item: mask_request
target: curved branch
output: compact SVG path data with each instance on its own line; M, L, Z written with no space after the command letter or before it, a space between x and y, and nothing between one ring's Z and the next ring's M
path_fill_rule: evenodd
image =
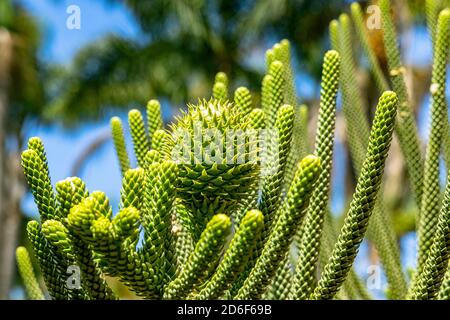
M111 137L111 135L109 131L102 132L92 140L88 146L84 148L80 154L76 159L72 167L71 172L71 176L79 176L86 163L91 157L94 153L98 151Z

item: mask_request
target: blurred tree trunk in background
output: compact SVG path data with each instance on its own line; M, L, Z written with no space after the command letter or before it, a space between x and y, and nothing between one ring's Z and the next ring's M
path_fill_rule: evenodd
M18 237L23 217L20 207L20 202L25 192L25 185L20 163L20 153L23 148L23 126L26 119L40 119L45 103L44 84L46 79L37 57L40 37L34 19L19 6L8 0L0 0L0 7L0 300L8 298L16 276L15 259L15 250L18 244Z
M8 158L5 146L6 130L6 117L8 109L11 65L13 44L12 43L12 36L8 30L1 28L0 31L0 299L7 298L12 279L14 256L14 249L16 245L18 223L17 214L10 210L10 191L8 182L9 168Z

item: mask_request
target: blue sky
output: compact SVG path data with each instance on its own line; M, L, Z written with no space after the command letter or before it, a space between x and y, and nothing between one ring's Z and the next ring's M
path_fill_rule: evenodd
M28 11L36 17L42 29L44 37L44 43L41 53L41 57L45 60L57 63L69 63L79 49L91 42L102 38L105 34L112 33L128 37L136 37L139 33L139 28L132 15L126 8L117 1L114 5L101 0L94 1L90 0L38 0L18 0ZM69 15L66 11L70 5L75 5L80 8L81 16L81 30L73 29L71 30L66 27L66 22Z
M139 28L129 11L120 4L112 5L102 1L81 0L77 1L33 0L21 0L19 1L30 13L35 16L41 27L43 38L43 44L39 54L42 61L49 63L69 64L80 48L103 37L107 34L112 33L128 37L137 37L139 33ZM96 137L109 130L109 116L96 123L85 124L75 129L67 130L58 125L44 125L29 124L26 129L26 137L37 136L42 138L46 146L53 182L61 180L70 175L72 167L76 158L87 145ZM82 177L86 182L90 190L103 190L111 197L111 203L117 203L120 184L120 174L113 150L112 142L108 142L88 163L82 172ZM66 11L69 5L79 5L81 16L81 30L75 29L71 30L66 27L66 21L69 15ZM36 214L36 209L31 197L29 195L23 203L25 211L31 215Z
M17 0L35 16L40 24L43 36L43 43L40 53L40 58L47 63L69 64L78 51L87 44L97 40L109 33L119 34L123 36L137 38L140 33L139 27L125 7L120 4L109 5L104 1L80 0L76 1L38 0ZM76 157L94 138L109 130L109 118L114 114L109 115L96 123L84 124L75 129L67 130L56 124L43 126L29 123L26 128L26 137L41 136L46 146L53 182L63 179L69 176ZM81 175L90 190L102 190L109 196L113 204L117 204L120 186L120 179L119 170L111 142L108 142L88 163ZM416 28L414 32L406 35L403 45L408 41L409 53L404 57L406 62L422 65L428 65L431 60L431 49L425 28ZM341 200L344 195L341 182L346 173L344 168L336 170L334 200L332 206L335 212L342 210L344 204ZM81 30L69 30L66 26L66 21L68 17L66 10L69 5L76 5L80 7L81 13ZM319 88L310 80L299 74L295 77L301 96L317 93ZM403 253L408 261L408 265L412 265L414 260L415 244L413 236L403 238ZM421 135L426 136L428 129L428 115L427 100L419 116ZM29 195L23 203L24 210L30 215L35 215L37 211L32 199ZM337 143L335 154L343 154L341 145ZM364 273L366 265L359 263L358 270ZM346 160L341 156L337 160L342 163ZM125 113L119 114L126 123ZM263 55L259 59L263 61Z

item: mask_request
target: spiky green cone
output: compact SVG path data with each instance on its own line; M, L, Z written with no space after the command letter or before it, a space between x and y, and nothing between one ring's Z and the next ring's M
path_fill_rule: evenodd
M223 258L212 277L198 295L197 299L208 300L219 298L228 287L232 284L234 280L243 269L249 257L248 254L252 249L255 244L256 239L262 229L264 222L263 214L257 210L250 210L244 217L241 222L238 230L234 236Z
M410 298L416 300L430 300L435 299L438 293L449 264L450 252L450 173L447 179L447 187L444 195L443 204L439 216L432 244L426 261L423 268L413 286L410 292Z
M252 110L253 108L252 101L252 97L249 90L245 87L240 87L235 90L234 95L234 102L236 106L236 107L240 109L241 114L245 115L249 114Z
M137 168L135 169L131 169L126 172L122 180L121 201L119 207L121 209L129 207L133 207L139 210L143 209L144 195L145 188L143 187L145 182L145 170L141 168Z
M401 148L405 158L408 173L414 198L419 207L421 203L422 191L423 160L421 155L417 129L414 118L411 111L404 77L405 69L401 63L400 54L397 42L397 36L393 20L391 14L391 6L389 0L380 0L379 5L381 12L382 27L384 40L384 45L386 53L393 89L397 93L399 101L398 111L396 123L396 132L398 135Z
M278 109L284 104L284 88L285 84L284 73L284 65L279 61L273 61L270 65L268 73L271 77L267 88L270 101L265 110L263 105L264 112L266 113L267 119L267 127L272 128L276 122Z
M90 195L94 200L95 198L95 209L103 216L110 218L112 217L112 208L110 204L109 200L105 193L101 191L93 191Z
M390 146L395 119L398 98L394 92L387 91L381 96L378 104L370 137L367 155L363 165L354 196L350 205L349 211L346 217L339 237L329 261L325 267L321 277L312 297L314 299L329 299L333 298L340 288L346 277L352 265L357 254L360 243L364 237L372 210L374 206L384 169L385 160Z
M315 153L321 160L322 170L315 188L313 192L304 227L302 229L303 234L299 249L299 255L294 279L292 299L307 299L313 289L322 233L324 216L328 207L328 201L330 192L333 151L334 134L336 114L336 98L339 82L340 57L336 51L330 51L325 54L322 75L321 103L319 112L318 127L316 142Z
M145 157L147 153L150 149L150 143L149 138L147 134L143 117L140 111L133 109L128 114L128 120L132 138L133 142L134 150L138 165L143 168L145 164Z
M147 104L147 119L148 133L150 140L150 144L153 145L153 136L157 130L162 130L164 125L161 113L161 106L158 100L152 99Z
M446 132L448 120L448 116L446 98L446 85L447 65L450 41L449 34L450 9L446 9L441 12L438 19L435 43L433 71L430 89L432 101L431 102L431 123L429 139L426 151L422 190L423 194L420 210L421 213L419 223L419 244L418 271L420 272L428 256L430 247L431 247L439 214L440 206L441 192L439 182L439 158Z
M30 240L35 256L37 259L49 294L53 299L60 300L66 300L71 297L67 291L65 271L67 270L67 265L58 253L53 250L46 240L37 221L30 221L27 226L28 239Z
M98 191L94 191L90 196L83 199L72 207L68 216L65 222L71 233L81 238L88 243L92 241L91 223L95 220L101 217L111 218L112 214L112 209L106 196L103 192Z
M185 266L178 276L166 286L164 293L164 299L180 299L185 297L192 289L195 284L202 280L202 274L208 269L208 265L213 264L213 261L217 261L226 238L230 232L231 228L231 221L229 217L223 214L217 214L211 218L196 245L194 252L191 253Z
M22 152L22 165L27 181L35 200L42 221L49 219L55 219L59 218L59 213L56 206L54 193L46 165L36 151L30 149Z
M126 239L119 238L112 226L111 219L102 216L90 222L91 237L83 240L91 244L92 249L98 259L98 263L102 271L107 275L120 277L120 271L124 271L127 263L127 253L121 250L122 242ZM138 211L133 208L127 208L121 210L117 216L124 211L128 211L128 209L133 209L133 212ZM139 215L137 212L137 220L139 220Z
M188 111L178 118L176 123L171 126L172 132L172 138L169 143L171 159L178 163L179 173L178 194L186 206L192 213L196 228L195 234L197 238L212 215L226 208L226 212L233 213L236 208L246 199L256 182L259 171L259 162L257 156L257 150L250 149L251 144L244 138L247 134L248 125L238 110L229 103L216 100L207 101L203 100L197 105L189 105Z
M320 159L314 156L307 156L300 162L293 182L275 225L267 241L261 254L257 260L249 275L235 297L235 299L256 299L260 297L269 283L288 249L294 235L304 216L312 190L321 170Z
M130 163L129 156L127 151L122 122L119 117L113 117L110 122L111 132L112 137L116 154L119 164L122 175L124 175L127 170L130 169Z
M28 251L25 247L18 247L16 250L16 257L18 269L24 284L25 290L29 298L33 300L44 300L44 296L38 282L35 274L33 268Z

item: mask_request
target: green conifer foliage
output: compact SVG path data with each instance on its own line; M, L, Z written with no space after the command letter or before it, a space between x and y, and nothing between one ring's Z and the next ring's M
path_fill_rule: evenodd
M27 233L34 253L37 259L49 294L53 299L60 300L67 300L72 298L72 295L67 291L66 280L62 275L67 271L63 269L67 265L58 253L55 248L48 244L37 221L30 221L27 226Z
M294 288L294 299L306 299L309 295L314 284L322 232L323 221L328 205L328 199L330 190L334 135L336 108L336 97L339 83L340 61L339 54L335 51L330 51L325 54L322 76L321 103L318 124L318 130L316 138L316 148L315 152L321 160L322 170L315 189L311 197L311 201L306 218L305 225L302 229L303 233L299 249L299 256L295 273Z
M213 88L213 98L224 101L227 100L228 96L228 79L227 75L223 72L220 72L216 74L215 80Z
M16 251L16 257L19 271L24 283L27 294L31 300L44 300L44 295L40 288L40 287L33 269L29 254L25 247L18 247Z
M257 210L250 210L243 218L240 223L239 229L233 237L232 241L216 271L212 277L207 283L205 287L200 292L198 298L201 299L214 299L219 297L233 281L242 270L248 258L248 253L255 244L255 241L259 234L264 224L264 218L261 212Z
M405 69L401 61L399 49L397 42L397 34L392 17L391 6L389 0L380 0L379 4L381 12L382 27L384 39L384 45L387 57L389 68L389 73L391 78L393 89L397 94L399 98L399 111L397 115L396 130L405 159L413 193L417 204L420 205L422 194L422 185L423 163L418 137L417 128L411 110L404 77Z
M256 154L257 150L252 149L247 139L242 139L242 135L248 125L241 113L229 103L217 100L203 101L196 105L190 105L188 111L178 118L176 124L171 126L172 138L169 142L169 153L173 160L179 163L178 194L188 208L195 223L191 225L196 239L203 230L211 216L220 212L233 212L240 200L247 197L252 187L256 184L259 167ZM227 149L230 143L234 146ZM184 141L188 138L188 144Z
M28 295L32 299L85 300L121 298L107 285L106 276L115 278L143 299L372 299L353 267L361 242L367 234L368 241L374 244L388 280L387 297L395 299L450 299L449 246L449 181L442 202L439 181L439 156L450 148L445 135L449 129L445 96L447 74L449 9L443 9L440 1L427 0L427 18L434 46L430 140L424 162L420 153L414 119L410 111L389 1L380 0L384 38L393 91L386 91L389 84L370 45L361 7L355 3L351 5L351 17L344 14L330 24L331 49L324 57L314 155L309 155L309 111L314 115L315 102L306 107L296 93L289 41L283 39L266 52L266 75L262 78L261 93L242 87L234 88L225 73L220 72L215 76L211 99L191 104L165 128L160 103L155 99L148 101L146 117L135 109L128 113L128 128L124 128L119 117L111 118L111 131L122 178L118 208L112 207L106 194L100 191L89 192L84 181L76 176L52 184L45 148L40 138L31 138L22 156L22 167L41 218L26 225L29 243L38 264L47 292L43 293L35 276L27 250L20 246L17 251L18 266ZM382 178L394 127L399 136L415 199L421 206L420 225L421 256L418 270L408 288L400 261L398 241L388 206L384 202ZM330 199L335 134L347 142L357 184L349 209L342 222L331 214ZM354 44L355 39L359 40L381 96L371 125L365 98L355 74L362 71ZM339 86L342 91L342 111L347 129L335 132ZM136 165L130 162L124 132L130 132Z
M130 169L130 162L128 154L126 148L126 144L123 130L123 126L121 120L117 117L113 117L110 122L111 129L111 133L116 152L119 163L121 174L124 175L127 170Z
M351 4L351 13L355 27L356 32L365 54L368 58L370 65L371 71L374 77L375 82L380 92L383 92L389 89L389 86L379 63L371 45L369 41L369 35L366 29L362 10L359 3L355 2Z
M284 94L285 82L284 69L285 67L282 62L276 60L270 64L268 74L271 78L267 85L268 85L268 102L267 106L262 106L267 108L263 110L267 113L267 127L273 127L276 121L277 117L277 113L280 106L284 104Z
M447 180L447 187L445 192L441 210L439 214L436 230L428 256L422 271L418 275L410 291L410 298L416 300L435 299L438 294L448 266L450 255L450 179L450 174Z
M129 112L128 118L131 134L133 141L134 149L137 160L138 165L143 168L145 161L145 156L150 148L150 143L145 126L144 120L142 114L138 110L134 109Z
M170 299L174 299L186 297L189 292L204 272L212 261L217 258L217 251L219 251L224 244L225 240L231 229L231 222L229 217L223 214L218 214L211 219L203 232L194 250L189 257L186 265L176 279L169 283L165 291L165 298Z
M234 94L234 100L236 107L238 107L243 115L246 115L251 112L253 108L252 101L252 97L250 92L247 88L243 87L238 87L240 88L237 88Z
M288 193L287 198L281 209L280 215L270 235L265 244L262 252L244 283L235 297L237 299L255 299L260 297L269 283L279 265L283 260L283 256L292 240L298 226L301 222L304 216L313 187L321 169L320 164L320 159L314 156L307 156L300 162L292 184Z
M150 142L152 146L153 145L153 141L152 140L154 135L157 130L162 130L163 128L163 121L161 113L161 108L160 104L158 100L153 99L148 102L147 107L147 117L148 133L150 138Z
M422 190L423 194L420 210L421 214L419 222L419 254L418 267L419 273L422 266L428 257L438 220L440 205L439 164L439 157L445 137L443 134L447 132L448 116L446 97L446 82L449 48L449 31L450 9L446 9L441 12L438 20L435 41L433 71L430 89L432 99L431 106L431 128L429 140L426 151Z
M398 99L395 93L387 91L380 97L369 142L368 152L362 168L354 196L336 245L330 258L326 266L312 297L315 299L331 299L339 290L349 271L358 251L359 245L364 237L380 184L385 161L390 145L395 118Z
M348 16L344 14L340 16L339 22L335 21L330 24L331 44L338 49L343 54L342 65L342 71L343 111L347 124L349 149L352 160L355 173L359 175L366 152L369 135L369 124L365 115L365 111L361 104L362 100L361 92L358 88L353 76L356 65L353 52L352 37L350 23ZM386 213L382 199L380 194L374 208L374 213L373 222L369 225L368 236L374 243L380 256L386 274L392 285L392 297L398 299L402 298L406 293L406 282L403 275L400 264L400 255L397 240L395 237L391 219Z

